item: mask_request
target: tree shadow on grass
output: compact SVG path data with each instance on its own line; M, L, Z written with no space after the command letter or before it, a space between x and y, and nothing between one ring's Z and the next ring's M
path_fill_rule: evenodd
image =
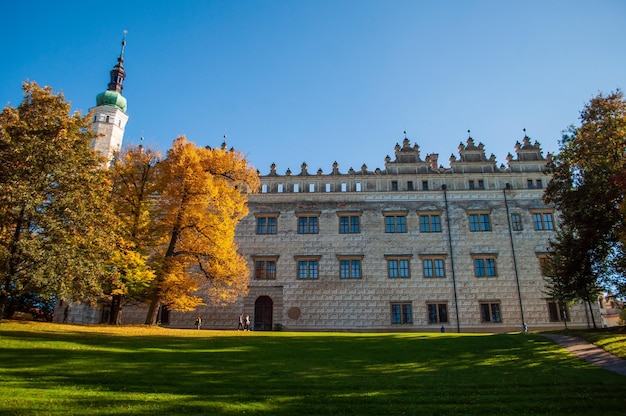
M23 342L32 346L26 350L4 347L0 349L0 374L16 387L35 379L37 389L67 389L64 399L75 413L104 414L116 413L143 415L166 414L347 414L536 414L560 413L593 414L598 407L606 414L619 414L623 409L626 390L620 377L595 368L570 356L543 337L516 335L474 336L425 336L417 334L283 334L255 333L199 337L173 336L111 336L78 332L54 333L13 331L2 333L2 345ZM77 388L90 393L82 397L69 394Z

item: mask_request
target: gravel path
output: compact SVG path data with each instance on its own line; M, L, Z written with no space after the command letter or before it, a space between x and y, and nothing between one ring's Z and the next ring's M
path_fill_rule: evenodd
M581 338L573 336L554 334L541 334L562 346L567 350L578 357L588 362L606 369L613 372L626 376L626 361Z

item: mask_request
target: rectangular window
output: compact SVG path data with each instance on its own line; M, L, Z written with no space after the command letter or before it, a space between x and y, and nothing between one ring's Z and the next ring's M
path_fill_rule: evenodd
M343 216L343 215L339 217L339 234L347 234L360 233L360 215L355 215Z
M398 182L396 181L392 181L391 184L391 190L394 191L398 191Z
M331 192L331 184L326 184L325 187L325 191L327 192Z
M500 303L490 303L484 302L486 303L480 303L481 319L482 322L490 322L499 323L503 320L501 320Z
M412 324L412 312L411 303L391 303L391 324Z
M474 261L475 277L496 277L497 275L495 257L489 256L485 257L474 257Z
M424 277L445 277L445 262L443 258L423 258L422 263L423 265Z
M475 185L474 180L469 180L468 186L469 184L469 190L473 190L475 189Z
M346 192L347 190L347 183L341 183L341 192Z
M534 188L533 187L533 183L532 179L528 179L527 182L527 187L530 189Z
M265 234L277 234L277 217L272 216L270 217L257 217L257 229L256 233L260 235Z
M293 187L293 191L294 193L298 193L299 191L299 184L294 184Z
M485 231L491 231L490 218L489 214L469 214L470 227L470 231L476 232Z
M414 189L413 181L408 181L407 184L407 190L409 191L413 191Z
M315 192L315 184L311 183L310 185L309 183L309 192L311 193Z
M427 303L428 315L428 324L447 323L448 321L447 304L443 303Z
M316 260L298 260L297 265L297 275L298 279L316 279L320 276L318 272L319 268L318 261Z
M317 234L319 230L318 229L318 216L298 216L298 234Z
M484 180L478 180L478 189L480 190L484 190L485 188L484 184Z
M569 315L567 305L563 302L548 301L548 305L549 319L552 322L562 322L569 321Z
M536 188L541 189L543 188L543 184L541 179L537 179L536 182Z
M522 231L522 224L521 215L519 214L511 214L511 225L513 230L516 231Z
M255 279L272 280L276 279L276 260L255 260Z
M398 216L390 215L385 215L385 233L406 233L406 217L403 215L396 215Z
M420 222L420 231L425 233L436 232L441 232L441 224L440 215L436 214L419 214Z
M388 278L410 278L410 263L409 259L391 259L387 258L388 270Z
M361 182L356 182L355 185L355 191L357 192L361 192L362 188L361 186Z
M554 226L552 213L544 212L536 212L532 213L533 223L535 230L553 230Z
M429 190L429 188L428 181L422 181L422 189L425 190Z
M278 184L278 189L277 189L279 193L283 193L284 187L284 185L282 184Z
M263 193L267 193L268 188L267 184L262 184L262 188L261 192Z
M361 259L340 259L340 278L345 279L361 279Z

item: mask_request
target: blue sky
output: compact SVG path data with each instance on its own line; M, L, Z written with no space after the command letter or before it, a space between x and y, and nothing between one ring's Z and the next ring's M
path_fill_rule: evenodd
M165 152L176 137L183 134L199 145L218 146L227 134L227 144L243 151L251 164L266 175L273 161L282 175L289 167L296 174L304 161L311 171L330 172L335 160L343 173L351 167L384 168L384 159L405 136L420 146L422 158L435 152L444 166L469 134L484 145L488 157L492 152L500 165L525 133L541 143L544 153L557 151L562 130L577 122L581 109L593 96L626 87L626 1L575 1L527 0L523 1L311 0L150 1L118 2L4 2L0 34L4 40L0 73L0 104L17 106L22 98L21 83L28 79L63 92L74 108L85 112L95 105L95 96L106 89L109 73L119 55L123 29L128 31L125 55L126 78L123 94L127 99L129 119L124 143L141 143Z

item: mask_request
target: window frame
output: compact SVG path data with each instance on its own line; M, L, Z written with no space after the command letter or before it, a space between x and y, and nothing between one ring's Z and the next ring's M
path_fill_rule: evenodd
M467 211L468 216L469 226L471 232L490 232L494 229L491 224L491 211Z
M360 234L361 230L360 219L362 215L362 212L337 212L338 220L338 234ZM347 221L347 224L342 224L343 220Z
M276 256L254 256L252 257L254 265L253 275L255 280L276 280L277 270L277 264L279 256L275 255ZM273 263L273 275L269 272L268 267ZM262 273L259 273L259 263L263 263L262 269Z
M501 302L494 300L492 301L479 301L479 307L481 323L503 324Z
M418 211L420 233L438 233L442 232L442 224L441 220L442 212L440 211ZM436 217L436 221L432 220ZM436 222L436 227L434 225ZM435 230L434 228L439 228Z
M384 255L387 265L387 279L411 279L411 264L412 255L408 254L404 255ZM396 275L392 275L392 270L395 270ZM396 267L389 267L393 264Z
M322 256L299 255L294 257L296 268L295 272L297 280L307 281L308 280L318 280L320 275L320 269L319 265L321 257ZM301 275L301 271L305 271L304 275ZM304 269L300 266L306 266Z
M510 215L511 223L511 227L513 231L523 231L523 225L522 218L521 214L517 213L511 213ZM515 219L513 218L517 218L517 222Z
M395 302L390 302L390 320L392 325L413 325L413 313L412 302L408 301L399 301Z
M473 264L474 274L475 278L494 278L498 277L498 273L497 260L498 255L493 253L472 253L471 256ZM476 262L482 262L478 268L479 264Z
M428 324L442 324L449 323L449 319L448 306L447 302L441 302L434 301L430 302L426 302L427 320ZM442 319L442 309L445 316ZM434 315L435 319L431 319ZM434 310L434 314L432 313Z
M296 212L296 228L297 234L304 235L309 234L319 234L320 222L320 212Z
M530 212L532 220L533 226L534 231L555 231L554 210L531 210Z
M443 254L433 255L419 255L422 262L422 273L424 278L447 278L446 269L446 261L447 255ZM437 267L436 264L441 261L441 267ZM431 275L427 275L429 269L432 274ZM442 272L442 274L437 274L438 270ZM427 268L427 263L428 261L430 264Z
M547 303L549 322L570 322L571 318L570 317L569 309L566 303L557 301L548 298Z
M363 275L362 270L362 265L363 255L336 255L337 259L339 263L339 278L342 280L347 280L362 279ZM344 263L348 262L348 274L344 276ZM356 270L356 276L354 273Z
M383 212L385 229L385 233L388 233L392 234L397 233L407 233L407 212ZM402 219L401 223L400 225L398 219ZM391 219L392 223L388 220Z
M277 230L278 218L281 213L255 213L256 224L255 231L256 235L277 235ZM260 232L260 222L264 220L265 222L263 228L264 232ZM270 221L272 218L274 223L273 226L273 232L270 232Z

